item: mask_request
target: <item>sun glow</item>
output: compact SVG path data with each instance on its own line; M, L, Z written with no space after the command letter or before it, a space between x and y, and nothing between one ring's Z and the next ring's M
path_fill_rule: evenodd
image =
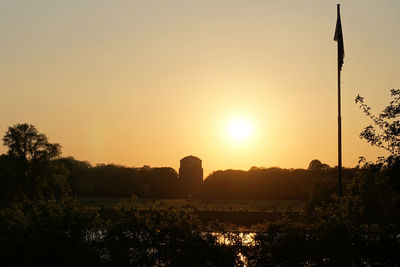
M232 121L231 122L228 129L230 136L233 140L238 142L242 142L249 139L252 135L254 130L252 123L244 119L240 118L239 118Z

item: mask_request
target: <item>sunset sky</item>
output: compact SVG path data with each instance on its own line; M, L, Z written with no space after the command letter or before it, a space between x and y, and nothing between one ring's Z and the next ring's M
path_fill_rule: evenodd
M98 0L54 1L30 1L0 0L0 132L2 137L9 126L24 122L33 124L53 142L61 143L63 155L94 163L114 163L129 166L168 166L178 169L180 157L195 155L203 160L204 174L221 169L248 169L252 166L295 168L306 168L313 158L333 166L337 164L337 63L336 44L333 40L336 21L336 4L341 3L345 53L342 76L343 166L354 167L360 155L372 160L385 153L359 139L359 133L370 122L353 101L359 92L376 113L390 102L390 88L400 88L400 0L305 1L234 1L203 0L195 1L108 1ZM6 152L6 147L0 145L0 153ZM247 130L238 134L236 128Z

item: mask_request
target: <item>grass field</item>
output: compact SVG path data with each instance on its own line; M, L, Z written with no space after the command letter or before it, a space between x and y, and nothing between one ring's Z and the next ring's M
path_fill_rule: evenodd
M153 199L137 199L137 206L139 210L160 209L167 209L171 207L179 208L190 204L200 211L218 211L231 212L244 211L248 212L287 211L303 211L305 203L301 201L283 200L214 200L194 199L190 200L184 199L161 199L157 200ZM95 208L95 207L99 208L103 206L106 208L114 207L117 203L128 200L128 198L80 198L80 201L85 205Z

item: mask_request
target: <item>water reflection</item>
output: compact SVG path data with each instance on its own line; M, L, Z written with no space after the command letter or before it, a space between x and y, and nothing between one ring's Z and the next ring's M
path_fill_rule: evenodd
M217 242L224 245L228 246L245 247L254 247L255 243L256 233L254 232L203 232L203 236L210 234L215 237ZM85 237L85 242L98 241L104 241L107 235L107 230L98 230L96 231L87 231ZM141 241L143 241L147 239L151 239L149 233L140 232L125 231L123 236L130 238L135 238ZM110 253L107 248L104 248L99 250L101 256L101 260L105 262L110 261ZM248 260L246 256L239 251L237 253L241 267L242 266L248 267ZM146 252L150 255L157 253L157 248L148 248Z
M218 243L226 245L233 245L250 246L254 246L255 244L255 239L256 233L252 232L245 233L243 232L211 232L212 236L216 237Z
M255 239L256 233L252 232L212 232L211 235L215 237L218 243L223 244L229 246L243 246L248 247L255 246ZM239 261L240 261L242 266L247 267L248 265L248 258L240 252L238 252Z

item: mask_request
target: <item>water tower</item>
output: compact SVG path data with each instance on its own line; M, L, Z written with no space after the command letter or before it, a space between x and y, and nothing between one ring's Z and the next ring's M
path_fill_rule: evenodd
M179 177L184 189L189 196L199 189L203 182L203 174L202 161L198 158L194 156L188 156L180 159Z

